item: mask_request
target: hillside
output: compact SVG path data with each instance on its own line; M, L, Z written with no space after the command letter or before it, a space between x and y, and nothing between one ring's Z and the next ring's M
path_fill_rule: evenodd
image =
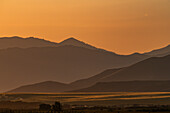
M27 84L36 83L44 81L48 81L52 80L65 83L73 82L73 81L81 79L90 77L106 69L109 69L122 67L130 65L135 63L144 59L148 56L145 56L141 55L140 57L136 56L123 56L115 54L110 52L97 50L93 50L80 47L72 46L60 46L58 47L43 47L39 48L35 47L31 48L12 48L8 49L0 50L0 74L2 79L0 79L0 89L3 90L8 90L15 87ZM10 84L5 84L8 82Z
M111 91L112 88L113 90L114 91L118 91L120 90L114 90L114 89L118 87L119 88L119 84L118 86L116 85L121 83L122 84L120 89L122 89L120 91L123 91L123 87L131 89L133 89L132 85L139 85L136 89L132 90L133 91L140 91L140 90L136 90L141 88L141 92L142 91L149 91L149 89L145 89L145 87L147 88L150 86L146 87L144 83L149 84L151 80L151 84L153 84L158 83L153 81L162 81L170 80L170 69L169 71L170 63L170 56L165 56L167 57L163 57L155 58L157 57L150 58L140 62L128 67L117 69L109 69L98 74L94 76L90 77L86 79L81 79L66 85L64 85L64 87L66 86L68 87L63 89L65 90L57 89L57 87L56 86L52 86L57 92L64 91L69 91L73 90L82 91L87 91L82 88L88 89L88 91L92 91L91 89L97 89L95 91L104 84L103 88L106 88L106 89L106 91ZM28 91L24 89L29 89L26 87L21 87L21 88L13 90L15 92L19 92ZM136 79L138 83L140 80L141 82L141 86L140 84L136 84ZM31 90L32 92L37 91L32 88L34 90ZM135 81L135 83L133 82L126 82L129 81ZM159 89L155 89L155 91L159 91ZM110 82L111 83L106 83L106 82ZM106 85L110 85L111 86L106 86ZM48 88L46 91L48 92ZM97 85L94 84L98 83L97 84ZM111 88L109 89L107 89L107 88ZM114 85L111 84L113 83ZM78 90L81 89L83 90Z
M110 76L101 80L102 82L119 81L125 81L142 80L170 80L170 68L169 70L170 64L170 54L169 56L161 57L155 57L147 59L143 61L137 63L133 65L122 69L117 73L113 74Z
M52 81L41 82L39 83L27 85L22 86L12 90L11 90L7 92L14 93L31 93L35 92L52 93L68 91L84 88L91 86L97 83L97 82L113 73L114 73L120 69L110 69L108 70L107 70L103 72L91 77L86 79L82 79L71 83L70 84L66 84Z
M119 68L117 69L109 69L102 72L94 76L90 77L86 79L81 79L73 82L69 84L69 85L73 88L69 90L78 89L85 88L93 85L105 78L106 78L112 74L113 74L119 71L120 70L122 69Z
M34 84L29 85L25 85L17 88L10 91L8 92L13 93L22 93L20 92L25 93L46 93L44 92L48 93L61 92L62 92L69 89L70 88L69 85L62 83L51 81L45 81L47 82L42 82Z
M72 91L75 92L170 92L170 81L126 81L122 82L110 82L102 83L98 83L90 87L78 90Z

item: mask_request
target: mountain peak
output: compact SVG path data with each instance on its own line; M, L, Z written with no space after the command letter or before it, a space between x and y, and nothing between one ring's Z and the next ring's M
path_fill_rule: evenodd
M72 37L69 38L65 40L78 40L76 38Z
M75 46L82 47L90 49L97 49L97 48L92 46L88 44L73 37L69 38L59 43L61 46L66 45L71 45Z
M77 39L73 37L66 39L63 41L59 43L62 44L70 44L75 43L73 44L78 43L85 43L81 41L80 41Z

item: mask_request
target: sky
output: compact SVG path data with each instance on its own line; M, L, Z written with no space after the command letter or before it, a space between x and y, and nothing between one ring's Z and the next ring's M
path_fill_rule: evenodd
M47 40L58 42L70 37L74 37L78 39L98 47L102 48L121 54L130 54L134 52L145 52L165 46L170 44L170 0L0 0L0 37L9 36L18 36L27 37L32 36L46 39Z

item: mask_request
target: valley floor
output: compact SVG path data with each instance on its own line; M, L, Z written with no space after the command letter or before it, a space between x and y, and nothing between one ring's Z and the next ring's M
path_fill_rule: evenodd
M80 105L85 105L92 106L101 105L108 106L117 105L121 105L142 104L160 104L165 105L170 104L170 92L115 92L117 93L110 92L104 93L106 92L103 92L99 93L39 93L35 94L35 93L26 94L22 93L22 94L17 93L1 94L0 97L0 101L14 101L33 102L39 102L51 104L55 102L56 101L58 101L65 104Z
M52 112L44 111L39 111L39 105L43 103L52 105L53 103L57 101L61 103L64 111L60 112L61 113L156 113L170 113L170 92L115 92L117 93L109 92L105 93L101 92L99 93L37 93L23 94L16 93L0 94L0 113L50 113Z

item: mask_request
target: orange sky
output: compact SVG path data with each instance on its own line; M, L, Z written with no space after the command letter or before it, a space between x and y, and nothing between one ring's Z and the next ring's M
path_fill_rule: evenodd
M70 37L74 37L91 44L105 49L113 51L120 54L129 54L133 52L141 52L148 51L153 49L162 47L170 44L170 0L0 0L0 36L12 36L16 35L25 37L32 36L44 38L48 40L54 41L58 42L62 40Z

